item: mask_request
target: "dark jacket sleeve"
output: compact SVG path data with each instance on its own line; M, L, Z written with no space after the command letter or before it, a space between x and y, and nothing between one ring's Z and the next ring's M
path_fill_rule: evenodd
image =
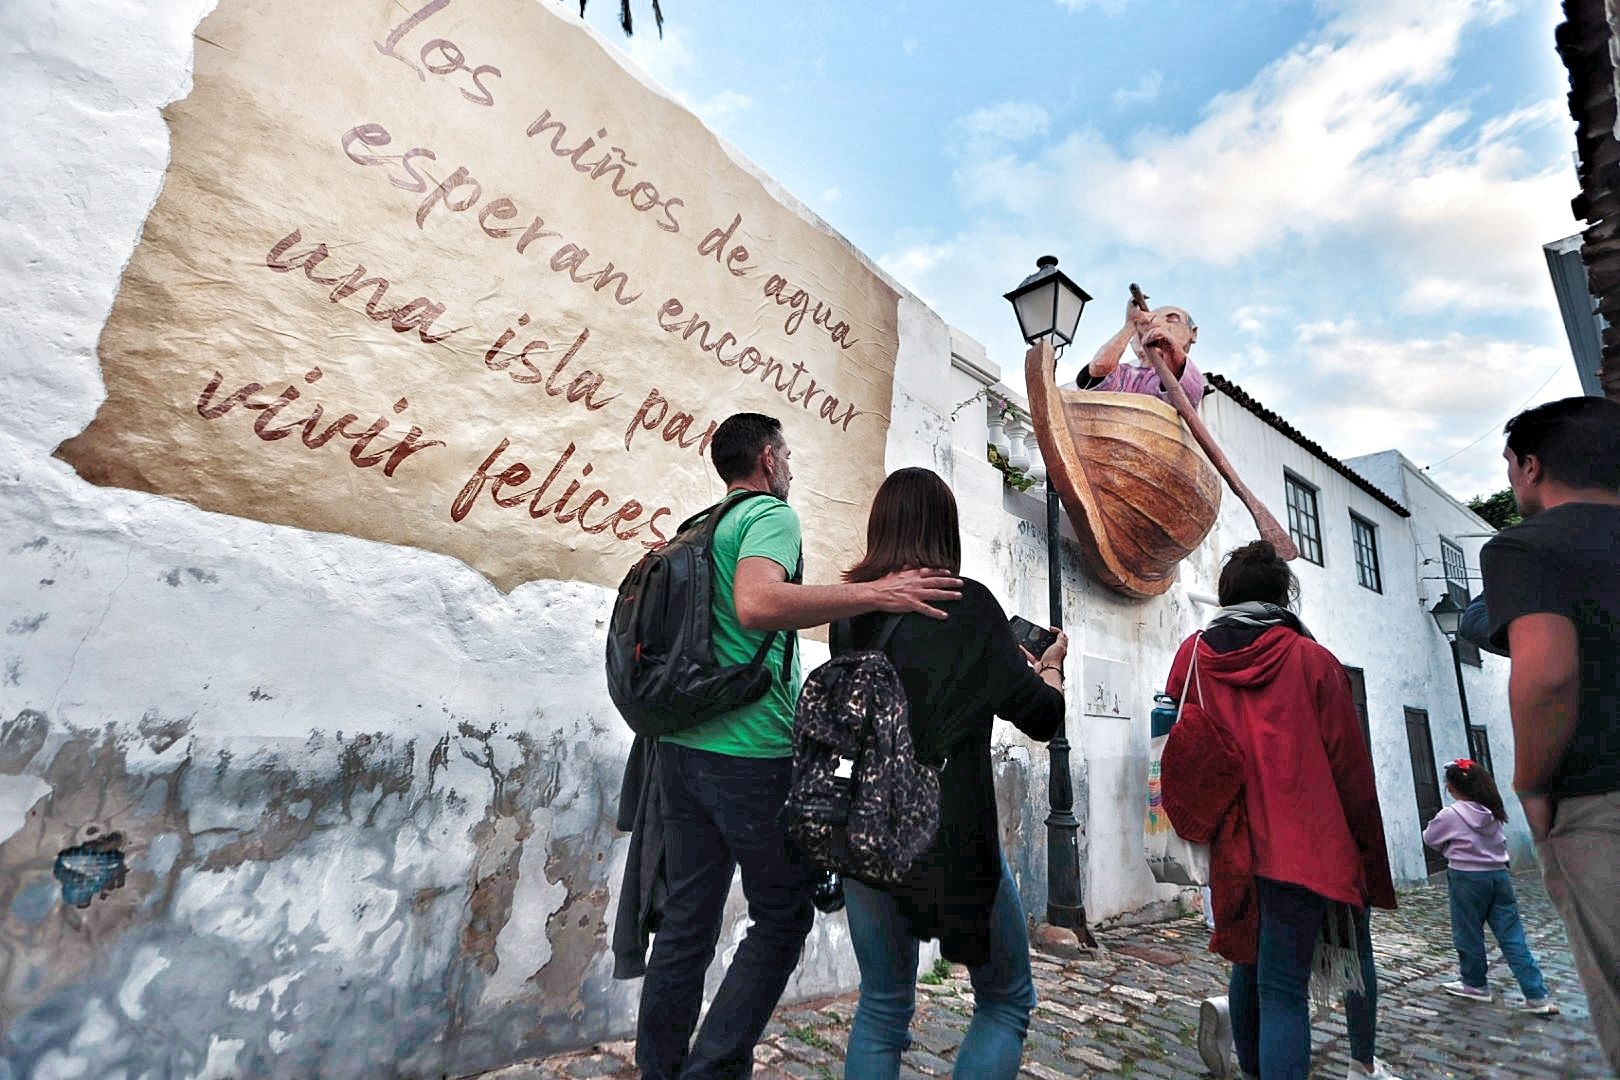
M661 793L657 780L658 741L639 736L634 741L621 788L619 828L629 828L631 835L612 938L614 961L613 979L641 978L645 973L645 960L652 932L659 918L665 886L663 875L663 813Z
M1050 686L1037 674L1024 657L1001 606L987 590L982 590L981 604L985 605L984 630L988 661L990 701L996 715L1012 723L1028 736L1039 741L1049 741L1063 727L1065 704L1063 692Z

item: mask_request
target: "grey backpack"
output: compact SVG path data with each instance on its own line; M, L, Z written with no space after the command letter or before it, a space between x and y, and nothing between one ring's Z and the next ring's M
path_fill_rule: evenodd
M840 651L837 645L848 637L848 623L833 626L834 657L810 673L800 694L795 717L793 773L786 808L788 834L799 855L815 865L881 887L899 885L916 859L932 846L939 824L939 771L914 756L906 696L896 672L884 650L901 616L887 619L872 650Z

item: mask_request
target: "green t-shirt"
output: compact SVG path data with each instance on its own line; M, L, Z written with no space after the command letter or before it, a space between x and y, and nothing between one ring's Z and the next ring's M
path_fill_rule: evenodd
M781 565L790 577L796 570L801 556L801 526L796 512L784 502L771 496L755 496L727 513L718 526L712 549L712 619L715 660L721 665L748 663L770 632L744 629L737 620L734 601L735 568L743 558L765 557ZM798 652L795 648L789 681L782 680L783 654L793 631L779 632L764 661L772 682L764 697L681 732L661 737L667 743L743 758L784 758L792 755L792 729L800 678Z

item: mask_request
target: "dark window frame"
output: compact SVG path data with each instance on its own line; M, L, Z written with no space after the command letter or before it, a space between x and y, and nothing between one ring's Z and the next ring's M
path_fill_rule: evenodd
M1494 776L1495 772L1489 741L1489 732L1487 726L1483 724L1468 724L1468 732L1469 754L1474 760L1482 765Z
M1376 593L1382 594L1381 566L1378 552L1377 539L1378 525L1351 510L1352 540L1356 563L1358 583Z
M1442 535L1439 539L1442 569L1447 591L1458 606L1466 609L1472 599L1465 552L1460 545ZM1459 661L1477 668L1482 666L1481 653L1477 646L1458 637L1454 643Z
M1322 541L1319 488L1285 468L1285 500L1289 533L1299 550L1301 558L1320 566L1325 566L1325 556ZM1308 521L1310 532L1304 530Z
M1466 608L1471 599L1469 587L1465 553L1460 545L1442 535L1439 539L1442 569L1447 588L1453 599L1460 607Z

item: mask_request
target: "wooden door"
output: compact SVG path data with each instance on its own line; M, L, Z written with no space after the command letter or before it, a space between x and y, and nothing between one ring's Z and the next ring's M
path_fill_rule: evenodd
M1425 711L1406 707L1405 717L1411 760L1414 786L1420 821L1420 829L1425 828L1442 807L1441 789L1436 767L1428 716ZM1444 856L1425 846L1424 851L1428 873L1435 874L1446 868Z

